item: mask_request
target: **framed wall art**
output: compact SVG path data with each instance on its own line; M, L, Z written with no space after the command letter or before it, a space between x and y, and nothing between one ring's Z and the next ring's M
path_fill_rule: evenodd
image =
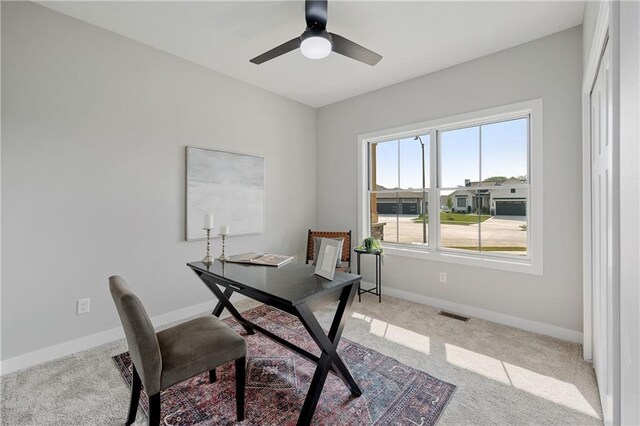
M206 213L213 214L214 230L221 225L228 225L231 235L253 234L264 232L265 212L264 178L265 174L264 158L261 157L193 147L186 147L186 241L205 239L203 228L203 218Z

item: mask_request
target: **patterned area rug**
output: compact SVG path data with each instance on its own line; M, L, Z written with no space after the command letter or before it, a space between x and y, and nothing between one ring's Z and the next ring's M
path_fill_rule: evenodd
M444 382L366 347L342 338L339 345L338 352L362 390L362 396L354 397L339 378L330 373L327 378L312 423L319 426L352 425L432 425L436 423L456 389L454 385ZM246 338L248 348L246 382L246 419L241 425L295 425L315 369L315 364L276 343L259 333L248 336L233 318L226 318L225 322ZM162 392L162 425L235 425L235 369L232 362L217 369L218 382L209 385L207 373L203 373ZM296 318L280 311L264 305L242 313L244 317L318 356L320 351ZM131 362L128 352L113 357L126 382L131 385ZM147 398L143 388L140 404L147 413Z

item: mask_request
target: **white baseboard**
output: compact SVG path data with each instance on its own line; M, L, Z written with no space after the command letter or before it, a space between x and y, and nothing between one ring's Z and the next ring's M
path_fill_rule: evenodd
M580 332L552 325L503 314L479 308L439 299L397 289L385 287L382 294L406 300L419 303L481 319L529 331L550 336L564 340L582 344L582 333ZM368 286L376 286L372 283L362 282Z
M430 297L393 288L385 287L384 294L394 297L435 307L521 329L542 334L577 343L582 343L582 333L572 330L521 318ZM38 350L12 358L0 361L0 375L4 375L65 356L85 350L123 338L124 334L121 326L112 329ZM151 319L155 328L212 310L215 304L215 300L206 302L156 316ZM365 286L374 286L374 284L362 281Z
M4 375L88 349L123 338L124 332L122 327L117 327L112 329L93 334L85 337L69 341L4 360L0 362L0 375ZM206 302L152 317L151 320L155 328L196 315L213 310L216 300ZM233 301L240 298L232 297Z

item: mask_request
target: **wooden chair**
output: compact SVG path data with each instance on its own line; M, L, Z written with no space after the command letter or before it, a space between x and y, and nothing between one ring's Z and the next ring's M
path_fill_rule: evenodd
M306 259L306 263L313 262L317 253L315 249L314 238L331 238L335 239L342 238L343 240L342 251L340 259L340 264L335 268L339 271L346 272L350 272L351 246L351 231L313 231L309 228L308 233Z
M130 290L126 282L120 276L111 276L109 280L110 290L124 329L133 366L133 374L131 400L126 425L130 425L135 422L142 384L149 398L149 425L156 426L160 424L161 391L196 375L209 371L209 382L216 382L215 368L219 366L235 360L236 386L236 413L238 422L244 420L245 368L246 344L244 339L215 316L200 317L156 333L143 305L140 301Z

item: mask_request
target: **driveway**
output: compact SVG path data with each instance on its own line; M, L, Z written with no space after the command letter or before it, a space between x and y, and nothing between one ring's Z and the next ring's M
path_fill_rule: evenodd
M477 224L465 225L457 225L445 224L441 225L442 247L478 247L479 237L483 247L510 247L527 248L527 232L520 227L527 224L523 216L494 216L483 222L481 226ZM379 215L379 222L385 222L384 233L384 240L390 242L396 242L408 244L421 244L423 240L423 224L412 222L416 215ZM526 255L526 251L513 251L517 254ZM428 241L428 223L426 229ZM501 254L506 252L500 250Z

